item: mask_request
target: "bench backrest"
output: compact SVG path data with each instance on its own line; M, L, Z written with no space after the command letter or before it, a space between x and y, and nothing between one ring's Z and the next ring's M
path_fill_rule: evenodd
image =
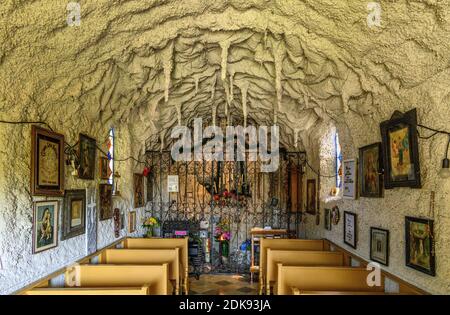
M266 278L269 283L277 280L278 264L279 263L290 266L344 266L344 255L340 252L318 251L306 251L284 250L274 250L270 248L267 251L267 267Z
M165 295L172 293L168 275L168 263L160 265L77 265L67 268L65 276L65 287L83 287L87 288L98 287L133 287L146 285L150 285L150 294Z
M267 268L267 248L281 250L293 250L316 251L325 251L325 242L322 240L314 240L292 239L261 239L260 244L260 260L259 264L260 268L260 272L265 275Z
M188 268L188 238L127 238L124 242L124 249L167 249L180 248L181 262L184 268Z
M292 294L292 288L294 287L301 291L353 291L376 292L384 292L384 282L381 280L381 286L376 286L370 287L367 283L367 278L371 271L364 268L340 267L313 267L285 266L278 263L277 295L287 295Z
M25 292L24 295L149 295L149 286L145 286L141 287L120 287L116 288L112 287L92 288L35 288Z
M179 247L174 249L108 249L101 253L99 260L99 264L133 265L155 265L167 263L169 268L169 279L174 280L178 280L180 277L180 266Z

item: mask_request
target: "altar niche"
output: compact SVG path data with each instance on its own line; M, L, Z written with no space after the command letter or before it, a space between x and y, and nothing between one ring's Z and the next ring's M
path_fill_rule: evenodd
M191 266L197 266L200 273L220 273L225 272L248 273L250 265L250 230L254 227L269 227L289 230L292 236L297 236L303 210L302 187L306 156L304 152L291 152L281 149L279 167L276 172L267 173L261 171L261 160L249 161L246 149L244 161L173 161L170 150L147 150L146 157L151 170L147 180L147 197L149 214L160 219L162 226L167 222L190 227L189 234L191 241L191 256L202 255ZM173 192L168 191L168 176L178 178L177 189Z

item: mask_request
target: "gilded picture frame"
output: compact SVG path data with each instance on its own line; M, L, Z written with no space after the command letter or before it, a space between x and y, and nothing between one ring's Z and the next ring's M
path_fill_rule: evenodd
M143 175L139 173L135 173L133 177L134 181L133 180L134 188L134 208L139 208L144 206L145 205L144 184L144 177Z
M406 216L405 219L405 235L406 257L406 264L407 266L432 276L435 276L436 272L435 273L436 267L434 245L434 220L421 218L410 217Z
M381 142L378 142L359 148L359 193L361 197L375 198L379 198L383 197L384 182L383 181L383 161L382 146Z
M113 216L113 205L112 198L113 186L110 184L99 184L99 198L100 202L99 209L100 207L99 216L100 221L111 219Z
M31 132L31 146L32 150L31 155L31 193L35 196L64 196L64 135L53 132L35 125L32 125Z

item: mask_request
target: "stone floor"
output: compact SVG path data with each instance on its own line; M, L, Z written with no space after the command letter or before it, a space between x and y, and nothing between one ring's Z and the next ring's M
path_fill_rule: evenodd
M257 290L257 283L250 284L249 277L240 275L228 274L204 274L206 275L201 275L199 281L194 278L190 278L190 295L256 295L258 291Z

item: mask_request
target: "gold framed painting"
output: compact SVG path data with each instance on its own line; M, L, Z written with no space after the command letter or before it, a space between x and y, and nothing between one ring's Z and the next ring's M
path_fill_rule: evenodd
M100 199L99 197L100 203L100 209L99 213L101 222L103 220L111 219L113 215L112 202L112 191L113 189L112 185L108 184L100 184L99 187Z
M128 224L128 229L129 233L132 233L136 231L136 211L131 211L130 213L129 211Z
M310 214L316 214L317 205L316 204L316 180L314 179L311 179L307 180L307 205L306 212Z
M99 167L100 173L100 178L103 180L107 180L109 179L112 172L110 167L108 158L106 157L100 157Z
M32 195L47 196L62 196L64 193L64 135L56 133L40 127L33 125L31 130L32 134L31 173L31 189Z
M96 151L97 147L96 144L96 140L88 136L83 134L79 134L79 160L78 177L81 179L93 180L95 177L95 169Z
M144 186L144 179L143 175L139 173L135 173L134 176L134 208L139 208L144 206L145 205Z
M383 196L383 177L382 170L383 166L382 151L381 143L375 143L360 148L359 151L359 174L360 178L359 182L360 188L360 197L366 197L379 198Z
M66 190L65 194L64 203L62 226L62 240L66 240L71 238L77 236L81 235L85 233L85 228L86 224L85 220L86 216L86 190Z
M59 201L43 201L41 202L37 202L34 204L33 215L33 251L32 249L33 254L36 254L52 248L57 247L58 243L58 225Z

